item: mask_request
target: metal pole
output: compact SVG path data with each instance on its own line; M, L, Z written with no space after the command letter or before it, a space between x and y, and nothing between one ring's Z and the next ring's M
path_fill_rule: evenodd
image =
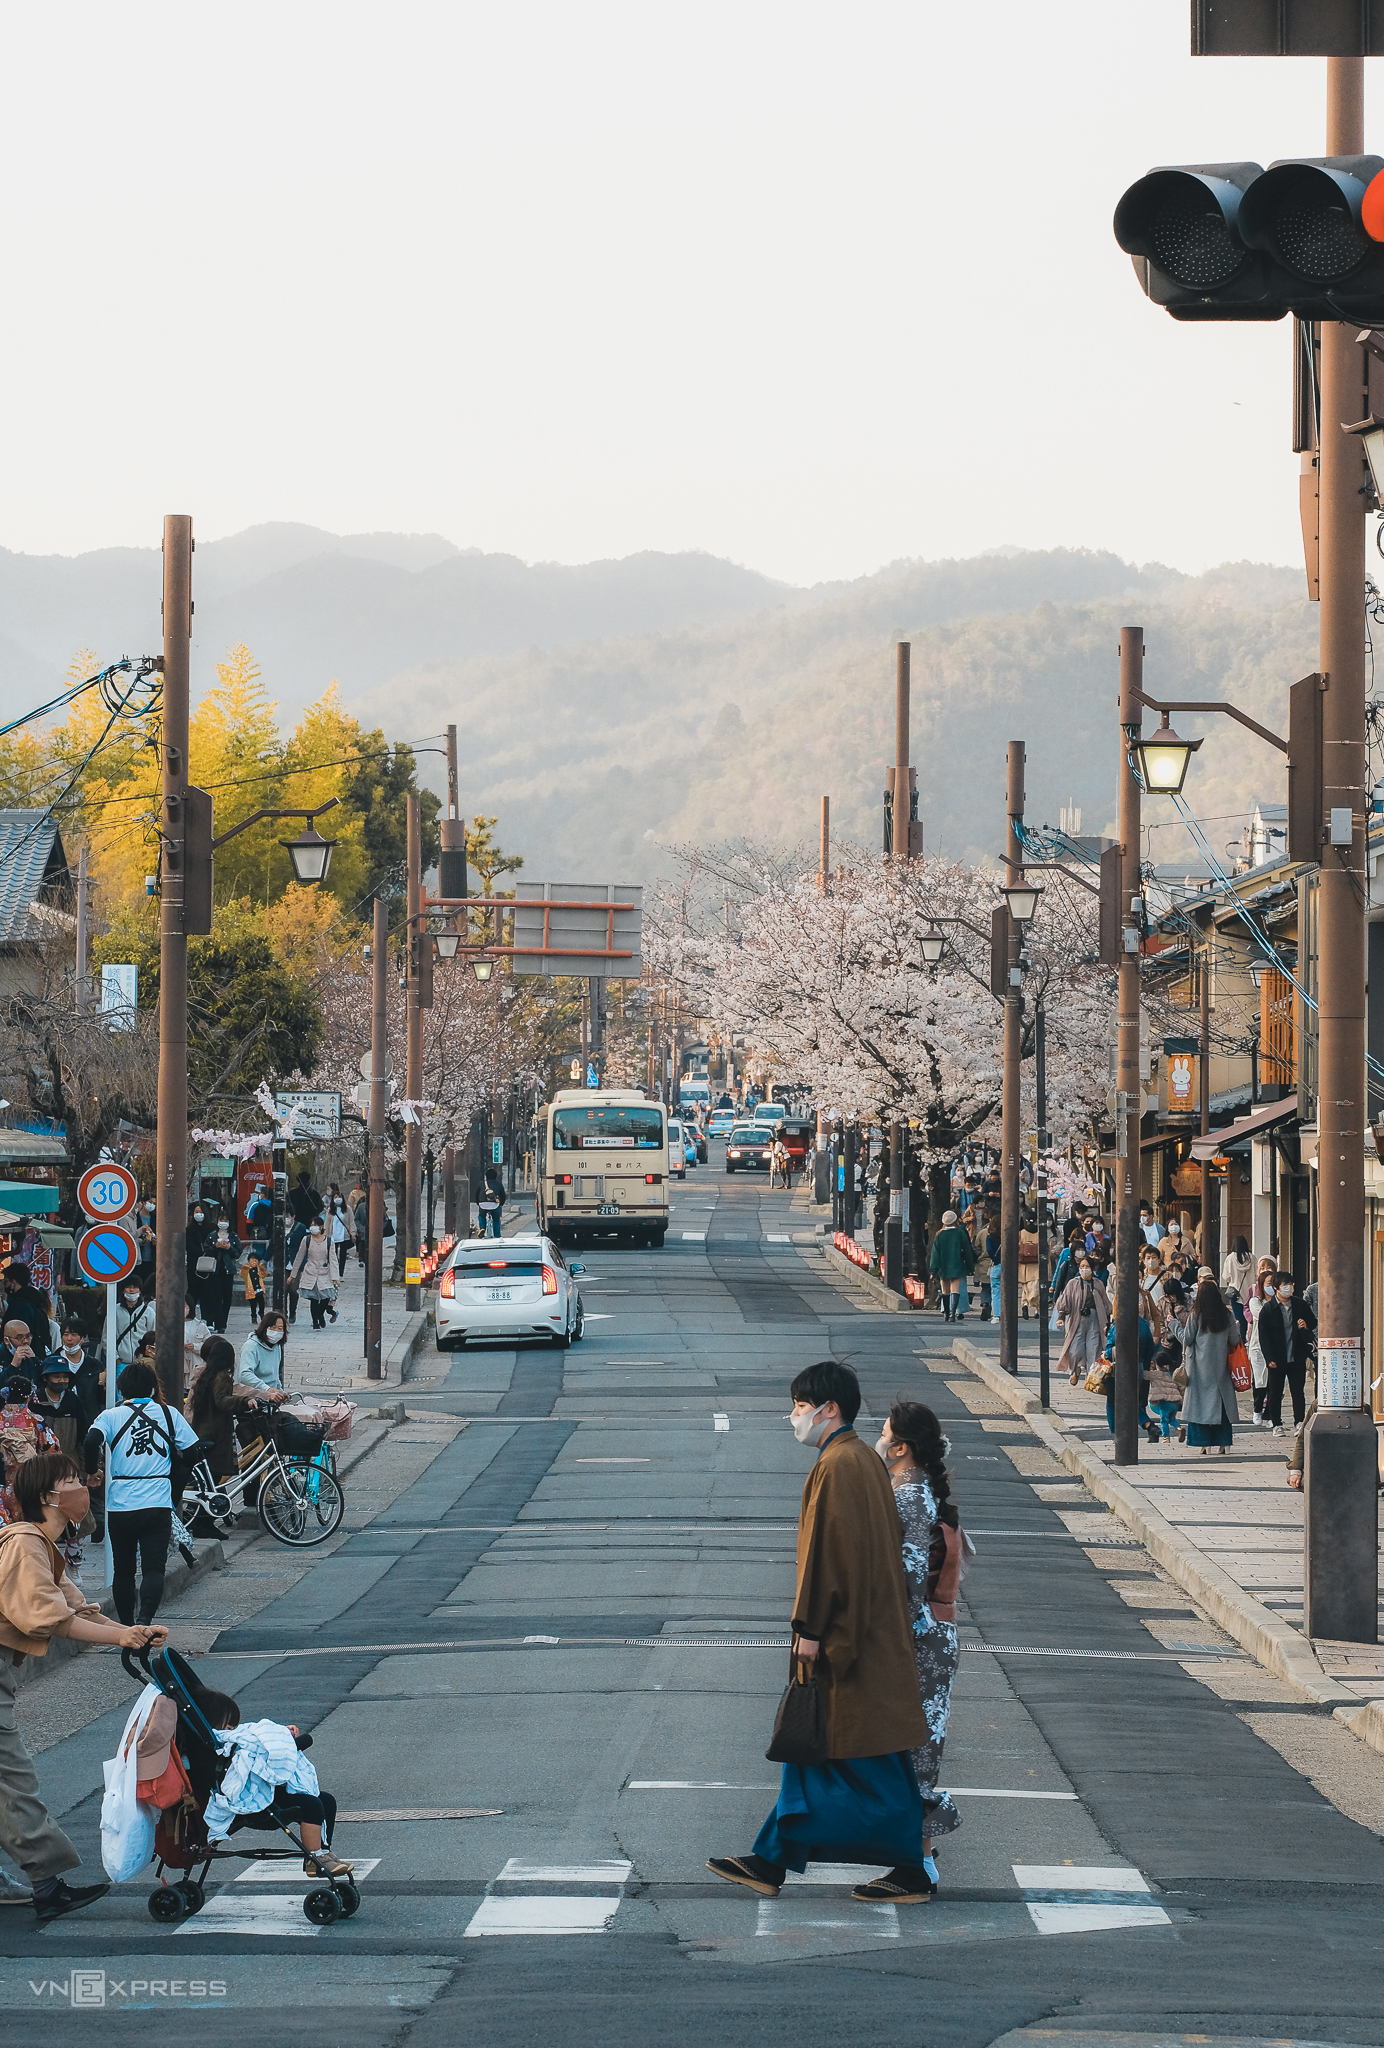
M372 1014L369 1125L369 1185L366 1286L366 1342L367 1378L378 1381L382 1376L382 1293L384 1236L386 1071L388 1062L386 990L388 919L386 903L376 896L373 909L372 957Z
M1323 814L1333 825L1343 813L1350 819L1350 843L1323 847L1319 884L1318 1221L1318 1407L1308 1424L1305 1449L1305 1633L1310 1637L1373 1643L1377 1640L1377 1449L1361 1365L1364 1316L1365 936L1366 868L1363 465L1356 440L1341 433L1341 424L1363 417L1363 360L1350 323L1321 323L1320 582L1320 668L1328 683L1323 698ZM1327 150L1330 155L1358 154L1364 148L1364 60L1334 57L1327 62Z
M79 851L78 879L77 888L75 993L77 1014L85 1014L89 1007L87 964L88 883L87 870L87 848L84 842Z
M1008 941L1007 950L1008 974L1003 1003L1000 1365L1016 1377L1019 1371L1019 1245L1021 1200L1019 1176L1021 1158L1020 1091L1022 1016L1021 971L1022 928L1011 915L1007 920ZM1021 741L1010 741L1007 754L1007 786L1004 855L1007 887L1019 886L1023 880L1023 850L1021 836L1025 798L1025 744Z
M1200 955L1200 1023L1199 1058L1200 1135L1206 1136L1210 1129L1209 1012L1209 994L1214 926ZM1217 1246L1213 1232L1211 1212L1212 1177L1210 1159L1202 1158L1200 1177L1200 1197L1202 1236L1201 1264L1210 1267L1213 1273L1218 1271Z
M438 887L440 896L445 899L463 898L468 894L464 822L459 816L457 728L453 723L447 727L447 762L448 796L446 816L439 820L440 846L438 869ZM466 927L466 912L461 914L463 934Z
M423 945L430 942L421 925L421 827L418 795L410 794L407 799L407 943L405 952L407 989L406 1092L410 1102L418 1102L422 1093L422 1030L420 994L419 954ZM422 1127L416 1120L406 1125L405 1190L405 1240L406 1308L411 1314L421 1307L421 1286L416 1278L408 1279L409 1273L417 1274L421 1245L421 1171Z
M825 895L828 890L830 833L830 797L824 794L821 799L820 848L818 879L819 891Z
M903 641L897 644L896 685L896 745L892 784L892 850L906 862L911 856L909 785L911 644ZM885 1230L885 1272L883 1277L896 1292L903 1292L903 1248L908 1226L908 1201L904 1163L905 1123L895 1120L889 1130L890 1211Z
M187 973L184 897L186 862L192 558L192 521L189 515L167 515L163 527L163 689L161 719L160 970L157 1118L157 1197L155 1365L164 1399L180 1407L183 1399L183 1330L187 1280L186 1251L187 1189Z
M1117 1019L1118 1047L1116 1138L1115 1464L1138 1463L1138 1261L1141 1238L1139 1227L1139 1135L1141 1119L1133 1107L1142 1102L1139 1066L1140 1012L1140 972L1135 905L1140 897L1141 800L1133 753L1142 725L1142 708L1135 694L1142 688L1144 642L1142 627L1124 627L1120 633L1120 737L1118 833L1122 851L1120 906L1121 946L1118 974Z
M444 1236L454 1237L458 1234L457 1229L455 1149L451 1143L444 1149L443 1170L444 1212Z
M287 1305L286 1246L287 1156L286 1143L276 1128L271 1148L272 1194L271 1241L271 1279L270 1308L276 1313L285 1314Z
M1045 1011L1044 998L1038 996L1035 1018L1037 1157L1035 1164L1038 1248L1038 1319L1040 1403L1045 1412L1050 1406L1050 1370L1046 1153L1049 1141L1046 1126Z

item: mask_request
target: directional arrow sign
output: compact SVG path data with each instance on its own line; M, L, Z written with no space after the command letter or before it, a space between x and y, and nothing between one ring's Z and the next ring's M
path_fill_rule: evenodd
M95 1282L115 1284L134 1271L139 1262L138 1247L132 1234L119 1223L99 1223L84 1234L76 1248L77 1263L86 1277Z

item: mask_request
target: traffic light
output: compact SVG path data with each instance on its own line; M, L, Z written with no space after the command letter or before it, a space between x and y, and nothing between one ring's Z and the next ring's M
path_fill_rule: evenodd
M992 996L1003 1002L1009 992L1009 912L1007 903L1002 903L992 909L990 961L990 984Z
M1370 155L1281 161L1264 170L1254 162L1157 167L1125 192L1115 210L1114 238L1130 255L1145 294L1179 320L1277 320L1291 311L1303 320L1347 320L1384 325L1384 158Z

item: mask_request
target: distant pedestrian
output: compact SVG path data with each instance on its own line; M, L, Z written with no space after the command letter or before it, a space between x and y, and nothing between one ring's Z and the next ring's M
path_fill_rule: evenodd
M291 1265L312 1222L324 1214L325 1206L322 1196L312 1184L311 1176L306 1169L301 1169L287 1197L287 1208L293 1219L288 1234L285 1256Z
M1182 1419L1189 1446L1200 1449L1205 1456L1213 1447L1223 1456L1233 1441L1233 1424L1239 1419L1236 1395L1227 1360L1232 1336L1239 1337L1234 1319L1213 1279L1199 1284L1183 1338L1183 1364L1189 1377L1182 1404Z
M943 1215L941 1228L932 1242L929 1260L930 1274L938 1280L945 1322L960 1321L964 1312L960 1307L961 1292L965 1279L975 1268L975 1250L967 1233L960 1227L956 1210L948 1209Z
M952 1691L959 1660L955 1607L960 1577L962 1538L945 1463L948 1446L935 1413L923 1403L900 1401L892 1405L876 1448L891 1478L901 1525L903 1560L912 1622L913 1646L929 1739L913 1751L913 1763L923 1800L925 1822L921 1865L935 1889L939 1873L932 1855L932 1837L953 1832L963 1823L950 1795L938 1787ZM899 1885L907 1891L910 1871L894 1869L877 1886L866 1887L872 1897L893 1898Z
M1282 1434L1282 1403L1285 1384L1292 1394L1294 1423L1301 1425L1305 1416L1305 1378L1317 1322L1306 1299L1297 1292L1292 1273L1280 1271L1274 1278L1274 1299L1265 1305L1255 1325L1267 1368L1267 1383L1263 1410L1264 1422L1270 1434Z
M1221 1276L1222 1288L1235 1294L1243 1302L1247 1297L1253 1283L1255 1270L1248 1242L1242 1234L1236 1237L1223 1262Z
M117 1381L121 1404L99 1415L86 1435L84 1455L89 1487L101 1494L113 1557L112 1593L117 1612L126 1625L136 1621L136 1554L140 1565L139 1623L152 1623L163 1595L168 1548L171 1541L174 1473L178 1450L191 1450L198 1439L182 1414L157 1399L158 1383L152 1368L138 1363L126 1367Z
M1065 1325L1066 1338L1057 1368L1069 1371L1071 1384L1078 1385L1100 1357L1110 1314L1109 1298L1102 1282L1096 1278L1089 1253L1082 1252L1075 1277L1067 1281L1055 1304L1055 1311Z
M140 1341L155 1325L155 1303L144 1298L137 1276L131 1275L122 1284L115 1307L116 1357L119 1364L132 1363Z
M809 1858L881 1863L910 1883L888 1894L895 1904L929 1898L933 1883L921 1866L924 1808L910 1752L927 1743L930 1733L920 1699L896 1506L884 1465L852 1429L861 1402L858 1381L849 1367L829 1359L806 1368L791 1382L792 1428L797 1441L820 1451L803 1491L797 1542L797 1588L792 1611L793 1655L811 1668L824 1707L827 1760L820 1764L784 1764L780 1795L749 1854L710 1859L714 1874L766 1896L777 1896L789 1869L804 1872Z
M492 1234L497 1240L502 1234L502 1211L505 1200L503 1177L498 1167L493 1164L486 1169L483 1190L478 1201L482 1235L486 1234L487 1223Z
M1259 1329L1259 1319L1265 1306L1274 1299L1277 1261L1269 1256L1261 1256L1257 1262L1255 1278L1247 1292L1245 1303L1247 1326L1245 1341L1252 1372L1252 1399L1255 1423L1262 1424L1268 1379L1268 1362L1263 1353Z
M346 1261L353 1242L353 1220L345 1200L334 1183L328 1206L328 1233L334 1256L337 1260L338 1277L344 1279Z
M335 1306L336 1286L332 1278L332 1248L327 1240L323 1220L314 1219L300 1247L292 1269L291 1278L299 1294L308 1297L313 1330L325 1330L328 1318L334 1323L338 1318Z

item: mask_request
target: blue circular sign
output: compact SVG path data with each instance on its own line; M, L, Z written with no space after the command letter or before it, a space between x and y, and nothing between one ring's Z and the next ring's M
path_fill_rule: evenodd
M132 1272L138 1263L138 1247L131 1233L118 1224L99 1224L84 1234L77 1247L77 1259L82 1272L92 1281L110 1283L118 1282Z

